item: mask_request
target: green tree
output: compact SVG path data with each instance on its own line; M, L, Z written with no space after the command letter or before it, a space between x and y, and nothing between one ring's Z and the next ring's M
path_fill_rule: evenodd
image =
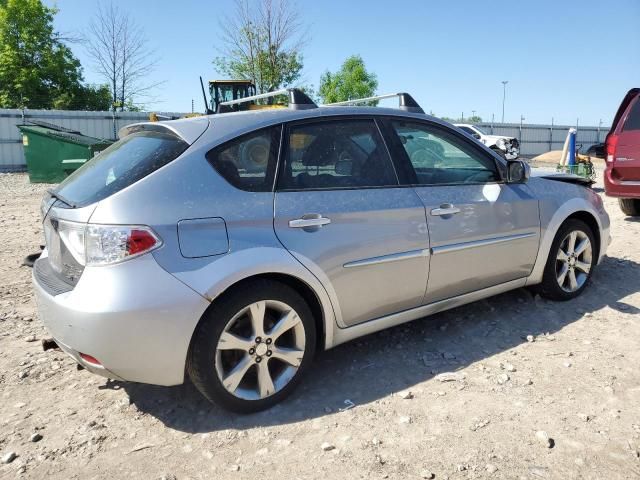
M67 110L109 111L112 106L111 94L108 85L88 85L86 86L80 85L76 88L73 88L58 95L53 101L51 107L55 109Z
M338 72L334 73L327 71L321 76L318 94L324 103L329 103L338 102L374 96L378 85L377 76L373 73L367 71L363 60L359 55L354 55L347 58ZM378 101L372 101L370 105L376 105Z
M0 107L9 108L51 108L55 105L68 103L77 96L86 96L88 92L82 92L82 70L79 62L53 29L53 17L58 11L54 8L47 7L39 0L0 0Z
M301 48L304 42L304 35L298 11L291 0L260 0L254 3L247 0L236 0L236 8L233 16L225 18L220 24L222 35L222 46L220 50L223 55L215 58L213 64L218 72L232 79L251 79L256 86L257 93L265 93L293 85L301 76L303 65L303 58L301 54Z

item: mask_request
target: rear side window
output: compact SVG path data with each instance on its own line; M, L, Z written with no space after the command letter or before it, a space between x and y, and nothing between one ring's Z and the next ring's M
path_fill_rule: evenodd
M272 191L276 167L276 161L279 147L281 126L256 131L219 146L207 153L206 157L208 161L225 180L235 187L246 191L257 192Z
M623 127L623 131L640 130L640 97L637 97L633 105L632 106L628 116Z
M284 168L280 176L279 188L290 190L323 189L357 188L397 186L398 182L392 163L374 120L340 120L294 125L288 131L288 149Z
M62 182L56 192L65 199L78 206L85 206L101 200L131 185L175 159L187 149L189 145L176 135L170 132L152 131L141 131L130 135L115 143L92 159Z

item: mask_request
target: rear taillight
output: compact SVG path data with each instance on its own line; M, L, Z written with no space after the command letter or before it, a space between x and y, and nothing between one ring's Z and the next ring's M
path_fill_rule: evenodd
M85 237L85 253L87 265L106 265L123 261L150 251L161 245L160 240L150 228L142 226L119 226L97 225L87 225Z
M92 266L107 265L123 261L148 252L160 246L162 241L149 227L141 226L97 225L69 222L60 220L58 230L60 238L75 260L82 266Z
M619 136L614 134L609 134L606 139L606 162L613 165L616 152L617 145Z

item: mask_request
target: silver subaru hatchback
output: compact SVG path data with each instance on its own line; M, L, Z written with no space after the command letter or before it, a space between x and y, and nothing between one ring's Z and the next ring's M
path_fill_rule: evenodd
M583 291L609 244L609 220L599 196L578 177L565 175L531 176L527 163L503 159L454 126L423 113L409 94L399 94L400 108L317 106L299 91L291 90L289 108L225 113L167 122L135 124L120 131L120 140L82 167L44 197L42 204L46 249L34 265L33 280L40 316L58 346L89 371L115 379L169 386L184 383L186 375L208 399L234 411L249 412L267 408L291 393L319 349L327 349L369 333L516 288L531 286L553 300L571 300Z

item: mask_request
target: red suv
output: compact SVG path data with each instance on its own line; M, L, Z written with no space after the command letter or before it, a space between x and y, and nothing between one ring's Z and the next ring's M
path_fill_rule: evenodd
M640 216L640 88L633 88L627 94L623 100L615 116L611 129L606 138L606 164L604 181L606 195L618 197L621 210L628 216Z

